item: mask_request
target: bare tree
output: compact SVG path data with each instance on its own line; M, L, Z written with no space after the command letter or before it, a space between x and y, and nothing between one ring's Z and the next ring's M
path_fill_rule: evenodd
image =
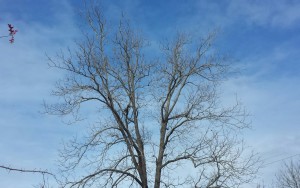
M239 102L230 107L223 107L220 100L218 86L227 77L231 70L224 58L216 53L212 47L214 32L201 40L193 40L185 35L178 34L175 39L161 46L161 58L149 61L144 50L149 43L131 28L129 22L122 17L118 27L109 26L102 13L95 5L85 11L85 15L90 31L84 33L84 41L78 42L77 51L69 50L68 56L60 54L57 59L50 58L51 66L66 71L66 77L58 82L54 95L60 97L60 103L45 105L48 113L66 116L72 114L76 119L79 112L86 107L96 107L99 118L99 122L93 125L85 138L76 138L65 145L61 153L62 187L156 187L197 187L201 188L226 187L237 187L251 180L256 171L255 165L256 159L253 154L244 153L244 146L238 135L242 129L248 126L245 120L246 114Z
M276 176L276 178L275 183L278 188L300 188L300 163L298 162L293 162L292 160L288 163L284 163L282 168Z

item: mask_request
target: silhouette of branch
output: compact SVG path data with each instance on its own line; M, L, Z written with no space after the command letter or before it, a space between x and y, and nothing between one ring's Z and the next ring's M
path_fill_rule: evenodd
M56 176L52 173L47 171L41 170L34 170L36 169L31 170L18 168L14 168L7 166L0 165L0 168L5 169L9 171L14 171L24 173L38 173L44 175L42 176L47 175L49 175L55 178L53 179L56 179Z

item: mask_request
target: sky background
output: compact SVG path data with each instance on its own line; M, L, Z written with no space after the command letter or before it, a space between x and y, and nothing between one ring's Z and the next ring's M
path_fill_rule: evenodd
M119 17L122 10L135 26L141 30L146 38L150 41L152 50L158 49L159 41L163 40L179 31L189 33L195 36L204 35L218 28L219 33L216 42L216 46L223 54L229 54L240 69L240 74L232 78L223 84L224 97L236 94L251 114L252 128L244 133L244 137L247 144L260 153L266 164L259 174L257 181L270 184L281 164L282 160L291 157L295 160L300 160L300 50L300 0L188 0L184 1L168 0L163 1L155 0L150 1L126 0L107 1L102 2L107 19L111 19L113 24ZM50 94L55 82L63 75L59 72L48 68L46 54L53 56L58 52L74 45L74 40L80 38L78 11L82 6L81 1L61 0L0 0L0 35L7 35L7 23L12 23L19 32L15 35L15 44L9 44L8 38L0 38L0 165L7 165L13 167L55 170L57 151L61 146L61 142L68 139L82 131L82 127L65 125L60 118L43 114L43 101L54 101ZM40 179L39 175L22 174L0 170L0 187L19 188L37 184Z

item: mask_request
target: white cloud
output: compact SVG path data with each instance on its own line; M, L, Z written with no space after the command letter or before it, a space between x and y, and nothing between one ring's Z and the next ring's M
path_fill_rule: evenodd
M60 74L47 68L45 52L54 55L60 48L64 49L71 44L78 34L74 20L72 7L64 1L56 6L57 10L52 16L56 24L48 25L44 23L15 20L12 14L2 16L0 33L6 32L6 25L2 24L9 20L13 22L19 31L16 36L16 43L12 45L5 40L0 39L0 82L1 86L0 95L0 162L17 166L29 167L51 168L53 160L56 156L55 152L61 138L76 130L63 128L61 123L53 118L44 116L38 113L41 108L42 99L49 97L49 92L54 82ZM252 115L253 129L246 137L249 143L263 153L265 158L274 161L300 152L298 148L300 136L299 125L300 88L298 87L300 80L299 76L286 74L277 71L284 68L285 63L294 63L291 59L297 59L298 49L293 47L294 44L287 43L272 49L270 54L266 54L241 60L247 67L247 74L229 82L224 86L229 94L237 93ZM200 6L198 16L193 18L187 17L178 18L178 26L184 26L189 30L204 31L205 33L216 26L231 27L237 22L242 21L248 24L278 28L288 28L300 23L300 4L297 0L292 3L285 1L242 1L229 1L224 9L219 4L208 1L196 6ZM36 177L30 178L0 171L0 187L9 187L17 178L21 187L36 183ZM113 5L106 10L112 18L121 8ZM270 177L276 170L278 166L269 165L265 177ZM129 12L138 6L136 0L132 5L125 3ZM163 28L162 32L169 34L174 28ZM152 46L152 48L159 49L158 47Z
M300 12L298 11L300 7L299 1L288 1L284 0L274 1L254 1L240 0L238 1L230 1L230 3L227 11L227 15L236 19L243 20L251 24L255 24L265 26L271 26L279 28L284 28L293 26L298 23L299 23L300 19Z
M42 106L43 99L48 99L50 91L53 87L54 82L62 75L56 71L48 69L46 54L47 52L52 57L60 48L65 49L72 44L79 32L75 24L72 7L65 1L57 4L53 4L53 9L57 11L51 16L55 24L51 25L42 22L27 20L16 20L12 14L6 16L3 11L1 23L11 22L19 31L15 37L15 44L10 44L6 39L0 39L0 82L1 86L0 95L0 164L15 167L31 169L52 169L54 165L61 139L70 137L77 129L65 127L57 118L52 117L48 117L40 113ZM31 175L21 174L0 170L0 187L29 187L36 184L42 180L39 175ZM6 28L6 24L1 24ZM18 184L15 183L18 178ZM0 30L5 32L5 29Z
M247 59L245 63L247 68L247 72L239 77L231 80L224 85L225 96L236 92L250 114L249 118L252 122L252 130L246 132L245 137L247 143L260 153L267 166L261 170L258 181L264 182L270 185L282 163L281 159L299 154L298 158L295 156L292 159L299 159L300 153L299 145L300 141L300 118L299 114L300 98L300 88L298 87L300 80L300 76L296 74L290 73L283 68L287 66L292 69L297 67L285 65L293 62L298 56L293 49L293 47L286 44L283 44L273 49L272 53L254 57Z
M177 23L178 27L190 31L200 34L206 33L211 30L217 28L221 28L222 30L233 29L239 24L253 28L259 26L259 27L275 29L284 29L293 28L300 23L300 1L295 1L281 0L275 1L269 0L263 1L253 0L255 1L241 0L229 0L225 1L198 1L189 5L193 8L186 10L186 16L179 17Z

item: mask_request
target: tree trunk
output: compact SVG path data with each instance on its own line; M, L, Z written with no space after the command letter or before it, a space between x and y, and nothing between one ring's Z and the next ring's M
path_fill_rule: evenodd
M161 133L160 138L159 153L157 158L156 165L155 179L154 188L160 188L161 177L162 165L164 152L165 148L164 145L165 140L166 128L167 124L166 123L162 123L160 133Z

